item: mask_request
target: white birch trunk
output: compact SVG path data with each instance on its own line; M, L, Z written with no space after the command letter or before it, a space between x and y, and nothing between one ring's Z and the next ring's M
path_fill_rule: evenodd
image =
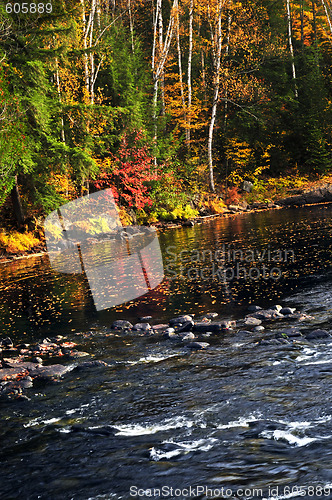
M324 0L321 0L322 4L324 8L327 20L329 25L330 31L331 35L332 33L332 26L330 16L328 12L328 10L326 4Z
M177 8L177 13L176 17L177 23L177 30L176 35L177 41L178 63L179 78L180 84L180 90L183 113L185 118L186 107L185 102L184 88L183 83L182 59L181 45L180 42L180 29L179 12Z
M131 0L128 0L128 4L129 22L131 38L131 43L132 51L133 55L135 51L134 44L134 27L132 13L131 4Z
M86 26L86 22L85 9L84 0L81 0L82 12L83 33L83 47L85 51L87 48ZM84 56L84 73L85 87L88 94L89 92L89 73L88 60L88 56L86 52L85 52L83 58Z
M158 92L159 84L163 74L166 60L168 55L173 34L174 22L175 15L178 3L178 0L174 0L171 11L166 35L162 45L162 52L159 52L159 57L157 62L156 59L156 41L157 27L159 19L159 10L161 10L162 4L162 0L157 0L154 22L153 21L154 29L154 38L152 52L152 73L154 85L153 96L153 102L152 100L153 108L154 134L154 143L157 144L157 114ZM156 157L155 162L156 164Z
M159 14L158 24L159 44L159 53L163 53L164 48L163 31L163 19L162 6L160 3ZM164 117L165 113L165 100L164 79L164 68L162 68L160 78L160 91L162 107L162 111L161 112Z
M292 74L294 82L294 93L296 98L298 98L298 92L296 80L296 71L294 59L294 55L292 39L292 34L291 15L290 4L290 0L286 0L287 13L288 29L288 38L289 46L291 57L292 70Z
M225 92L224 113L224 133L226 132L228 115L228 91L227 82L226 80ZM231 21L231 16L229 13L228 18L227 35L226 39L225 56L227 59L229 52L230 35ZM226 75L226 79L228 75L228 70L225 71L227 71Z
M188 92L187 115L187 120L186 137L187 147L189 147L190 141L190 135L191 115L192 93L192 79L191 75L192 63L193 34L193 15L194 1L190 0L189 11L189 38L188 61L187 84Z
M214 60L214 83L213 100L211 113L211 117L209 126L208 139L208 158L210 181L211 190L214 192L215 191L213 167L213 157L212 153L213 147L213 138L214 128L216 117L219 94L220 80L221 52L222 54L222 41L221 18L222 9L221 0L218 0L218 3L216 15L216 20L214 32L214 39L215 47L213 51L215 55Z

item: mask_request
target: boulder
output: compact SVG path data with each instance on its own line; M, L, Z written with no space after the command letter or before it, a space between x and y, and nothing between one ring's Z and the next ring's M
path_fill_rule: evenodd
M283 314L282 314L275 310L269 309L265 310L260 310L247 316L247 318L250 317L259 319L263 321L274 320L272 319L284 318Z
M246 181L246 180L242 182L241 189L246 192L248 193L252 192L253 187L253 183L249 181Z
M130 329L134 326L128 321L126 320L117 320L112 323L111 328L112 329L117 330Z
M148 323L137 323L133 326L132 330L135 331L141 331L146 332L151 330L151 325Z
M244 322L244 326L249 327L255 327L261 325L262 321L262 320L255 317L247 317Z
M173 318L169 321L169 324L172 328L172 326L181 324L185 323L189 321L192 321L193 319L191 315L184 315Z
M178 325L174 325L175 327L175 331L178 333L183 332L187 332L191 331L194 325L194 322L192 321L188 321L186 322Z
M198 322L194 324L193 331L199 333L207 333L205 332L219 333L225 331L225 323L217 322L205 323L207 322Z
M330 334L325 330L321 329L317 329L305 335L306 339L309 340L321 339L330 337Z
M295 308L285 307L283 307L279 312L284 315L288 315L293 314L296 310Z
M34 378L38 379L47 380L54 380L60 378L65 374L74 368L71 366L66 366L55 364L56 365L42 366L38 366L34 369L29 371L29 375Z

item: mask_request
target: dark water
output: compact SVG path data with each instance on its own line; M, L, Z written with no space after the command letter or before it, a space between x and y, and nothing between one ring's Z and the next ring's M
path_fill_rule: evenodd
M17 340L36 340L59 333L79 343L80 349L109 363L109 368L70 372L59 384L37 384L27 392L30 401L1 403L0 499L43 499L220 498L332 498L332 454L331 363L332 345L328 342L258 345L258 340L272 335L271 328L260 334L230 333L212 341L209 350L193 353L171 341L135 335L116 336L109 331L111 321L122 318L137 321L139 316L150 314L155 324L167 321L176 314L218 312L221 319L242 318L249 303L267 306L277 303L297 307L315 317L311 322L301 325L302 329L325 328L329 330L332 306L331 283L332 232L331 205L244 215L235 218L214 220L191 228L177 229L160 234L166 276L161 285L142 298L111 310L95 313L83 276L60 275L50 270L46 256L19 261L0 267L0 310L2 335L10 335ZM279 322L272 332L286 324ZM72 428L72 424L82 424L79 429Z

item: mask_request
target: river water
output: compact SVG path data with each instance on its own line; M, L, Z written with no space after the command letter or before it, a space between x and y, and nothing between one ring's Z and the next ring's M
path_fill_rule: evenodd
M267 307L276 304L295 307L315 318L299 326L303 332L319 328L331 329L332 234L331 205L239 215L231 218L214 219L191 228L178 228L161 233L159 239L164 261L165 279L155 290L131 303L96 313L85 279L80 275L63 275L51 270L46 255L17 261L0 267L0 300L1 336L10 335L13 340L29 342L60 334L75 342L94 359L106 361L109 367L69 372L60 383L39 384L28 390L29 401L1 402L0 499L36 499L67 500L150 498L332 498L332 411L331 406L332 344L328 341L295 341L288 344L258 343L261 338L269 338L288 324L284 321L268 325L263 333L242 333L236 330L212 339L209 350L193 352L182 345L160 337L114 334L109 327L116 318L137 322L140 316L152 315L151 324L164 323L178 314L191 313L197 317L216 311L221 319L243 319L249 303Z

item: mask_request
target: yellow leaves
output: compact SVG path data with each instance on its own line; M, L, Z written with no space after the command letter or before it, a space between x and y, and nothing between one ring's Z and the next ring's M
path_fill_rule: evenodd
M76 190L75 186L72 180L71 180L69 172L67 172L67 175L63 174L59 174L51 173L50 178L49 176L48 184L53 186L57 193L69 200L74 199L78 194Z
M33 247L39 244L41 242L30 232L25 233L13 232L9 235L2 231L0 234L0 250L4 250L6 253L10 253L15 254L24 252L29 251Z

